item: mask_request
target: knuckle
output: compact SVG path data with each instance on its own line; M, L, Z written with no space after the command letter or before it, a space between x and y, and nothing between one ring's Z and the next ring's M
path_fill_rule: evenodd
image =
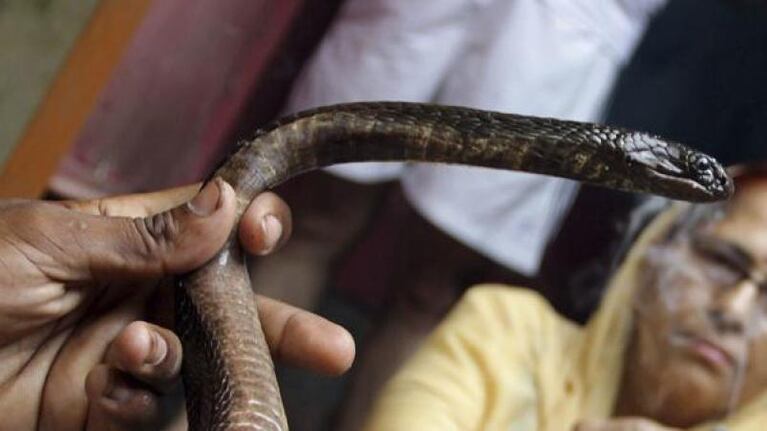
M133 219L134 228L142 247L141 251L147 257L156 256L172 247L175 239L178 236L180 229L179 223L170 212L163 212L151 216Z

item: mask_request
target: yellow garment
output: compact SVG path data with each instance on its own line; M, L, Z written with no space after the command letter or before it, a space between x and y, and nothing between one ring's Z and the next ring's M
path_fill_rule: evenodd
M664 230L682 207L678 206L659 217L642 236L611 283L606 297L597 313L585 327L580 327L557 315L544 299L532 291L502 286L481 286L471 289L419 351L385 388L365 429L369 431L438 430L570 431L578 421L589 418L609 418L613 410L622 373L622 364L631 326L631 301L637 265L644 250ZM767 429L767 392L722 422L731 431L762 431ZM712 423L693 428L699 431L711 429Z

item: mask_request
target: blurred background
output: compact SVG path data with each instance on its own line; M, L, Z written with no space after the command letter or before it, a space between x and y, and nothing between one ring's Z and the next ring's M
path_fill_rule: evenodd
M0 197L84 198L157 189L201 180L235 144L281 114L321 104L355 100L420 100L604 122L657 133L710 153L728 165L766 159L767 151L767 15L763 2L726 0L578 1L467 0L431 1L415 7L398 0L233 0L214 2L197 0L0 0ZM566 316L583 323L600 298L601 289L630 227L638 223L632 212L645 198L562 183L533 183L523 177L519 201L508 202L522 218L551 215L535 241L535 256L515 262L486 241L457 229L428 205L442 196L429 188L426 173L401 167L375 167L309 174L278 188L295 212L295 236L287 248L275 256L252 263L253 283L264 293L316 311L351 329L361 352L352 373L339 379L322 378L282 367L279 372L292 429L356 429L380 385L412 351L467 287L478 282L499 281L537 288ZM524 200L538 190L548 191L546 204ZM502 208L493 208L493 220L506 218ZM521 221L505 234L527 229Z

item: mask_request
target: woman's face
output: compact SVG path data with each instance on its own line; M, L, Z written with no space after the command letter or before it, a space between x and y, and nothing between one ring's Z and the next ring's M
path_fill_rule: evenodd
M658 403L673 403L679 426L688 426L721 417L767 388L767 185L747 185L733 201L722 220L691 230L650 249L643 263L642 279L644 286L635 297L636 329L634 342L639 372L650 373L659 380L657 393L647 395L657 398Z

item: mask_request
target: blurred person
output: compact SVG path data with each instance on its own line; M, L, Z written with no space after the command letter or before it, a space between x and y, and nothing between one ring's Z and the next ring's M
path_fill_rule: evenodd
M182 351L178 337L172 332L173 277L197 268L216 254L233 228L236 207L234 190L222 180L211 181L198 194L198 185L152 193L108 198L91 201L46 202L16 199L0 200L0 359L0 398L1 428L9 430L55 429L60 430L131 430L186 429L184 401L180 378ZM353 340L344 329L320 317L264 297L259 297L259 311L266 337L275 359L328 374L339 374L349 367L354 353ZM265 193L256 198L245 213L239 226L239 237L248 252L259 255L271 254L286 241L292 228L289 208L275 194Z
M661 214L642 234L611 281L602 306L583 328L558 315L541 296L532 291L494 285L473 287L419 351L386 387L366 429L377 431L411 429L426 430L485 429L607 431L630 430L656 431L680 429L748 431L762 430L767 422L767 170L747 172L738 177L736 196L728 203L702 205L677 204Z
M291 112L334 103L373 100L391 100L430 102L584 121L598 121L620 67L627 62L650 16L663 4L662 0L625 1L613 0L597 5L587 1L477 0L428 1L415 3L402 0L348 0L294 87L286 109ZM520 173L500 172L481 168L418 164L366 163L329 168L336 175L363 183L399 178L408 202L427 220L462 243L522 275L531 277L536 274L545 242L577 186L573 182Z

